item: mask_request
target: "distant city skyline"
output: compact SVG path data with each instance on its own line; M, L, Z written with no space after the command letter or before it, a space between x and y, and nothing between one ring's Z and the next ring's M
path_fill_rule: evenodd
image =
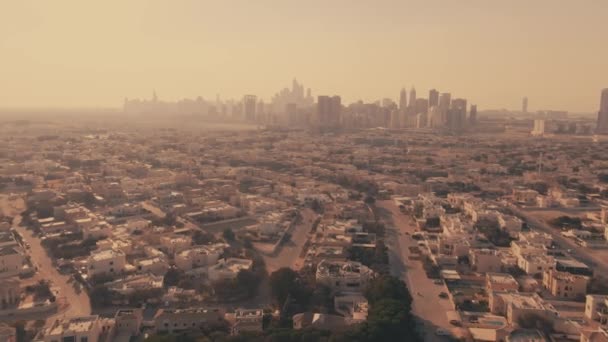
M338 94L346 104L361 99L368 102L387 98L398 99L401 87L417 86L419 97L425 97L428 89L450 89L454 97L464 97L477 104L479 109L520 109L522 96L530 99L530 111L550 109L592 113L598 111L597 92L608 86L608 46L600 43L606 38L605 15L608 11L608 1L588 0L583 7L578 2L532 1L516 0L505 3L472 0L468 2L407 0L383 0L371 2L331 1L286 2L274 0L218 2L186 0L177 3L160 1L108 1L91 4L73 0L59 2L9 1L0 12L0 54L4 57L0 69L0 107L120 107L123 98L147 98L155 88L160 98L172 101L200 96L211 99L218 93L224 98L240 99L247 93L267 101L287 81L297 76L317 94Z

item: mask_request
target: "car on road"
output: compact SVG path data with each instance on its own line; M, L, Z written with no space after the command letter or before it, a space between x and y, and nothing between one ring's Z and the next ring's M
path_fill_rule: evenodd
M448 330L440 328L438 328L435 332L436 335L439 336L451 336L451 334Z
M443 285L444 283L442 280L438 279L433 282L433 283L437 285Z
M440 292L438 296L443 299L449 298L448 294L445 292Z
M462 323L459 321L454 319L449 321L450 324L458 327L462 326Z

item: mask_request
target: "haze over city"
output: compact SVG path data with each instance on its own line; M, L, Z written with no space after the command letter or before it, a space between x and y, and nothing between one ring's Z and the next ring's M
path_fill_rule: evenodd
M0 12L0 53L4 62L0 66L0 108L28 107L121 107L123 98L148 98L154 88L162 99L172 101L200 96L213 100L218 93L225 99L251 94L267 100L290 79L297 76L317 93L340 94L345 103L361 100L372 101L388 97L396 98L401 87L449 89L456 96L467 97L484 109L517 109L523 96L529 96L531 110L552 109L591 113L598 109L597 95L608 76L608 46L602 43L608 33L605 17L608 5L605 0L590 0L583 2L545 0L500 2L475 0L463 2L434 0L430 1L272 1L107 1L91 3L68 0L50 2L28 1L3 2Z
M41 1L25 0L0 3L0 342L608 342L608 1L490 0L306 0L173 0Z

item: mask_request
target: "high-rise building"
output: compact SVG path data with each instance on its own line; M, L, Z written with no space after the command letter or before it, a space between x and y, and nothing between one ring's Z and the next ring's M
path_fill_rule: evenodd
M442 126L443 124L441 120L441 113L438 106L430 106L427 115L427 126L431 128L436 128Z
M324 127L336 127L340 124L341 108L341 100L340 96L318 96L317 109L317 124Z
M543 119L535 119L534 122L534 127L531 133L532 135L537 136L543 136L545 132L545 120Z
M477 122L477 105L471 105L470 108L469 121L470 125L475 125Z
M438 127L440 125L446 125L447 123L448 112L450 108L451 104L451 94L449 93L443 93L440 95L438 108L440 115L437 123Z
M464 129L465 125L467 109L467 99L454 99L452 101L450 110L448 112L448 126L450 130L456 131L460 131Z
M600 108L598 114L596 133L604 134L608 134L608 88L602 90L600 104Z
M410 107L414 107L416 102L416 91L414 87L412 87L411 91L410 89L409 101L409 103L408 101Z
M427 99L421 98L419 98L415 100L414 105L415 110L414 113L417 114L422 113L426 115L427 112L429 107L429 102Z
M255 121L256 115L257 97L254 95L245 95L243 99L243 108L244 116L245 120L252 122Z
M439 92L435 89L431 89L429 92L429 107L436 106L439 104Z
M522 101L522 111L525 115L528 111L528 98L526 97L524 97Z
M402 88L401 92L400 93L399 105L399 109L403 111L404 110L407 108L407 93L405 88Z

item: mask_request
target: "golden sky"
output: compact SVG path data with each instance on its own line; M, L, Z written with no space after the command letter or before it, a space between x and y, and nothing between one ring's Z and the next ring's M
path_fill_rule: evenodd
M519 108L523 96L530 97L530 110L561 109L572 111L597 111L601 89L608 87L608 0L216 0L96 0L0 0L0 107L85 106L121 106L124 98L149 97L155 88L161 99L170 100L200 96L213 100L218 93L224 98L241 98L243 94L255 94L267 100L282 87L290 85L294 76L313 89L313 94L339 94L347 102L358 100L372 101L386 97L397 98L401 87L415 85L421 97L431 88L450 92L457 97L465 97L482 108Z

